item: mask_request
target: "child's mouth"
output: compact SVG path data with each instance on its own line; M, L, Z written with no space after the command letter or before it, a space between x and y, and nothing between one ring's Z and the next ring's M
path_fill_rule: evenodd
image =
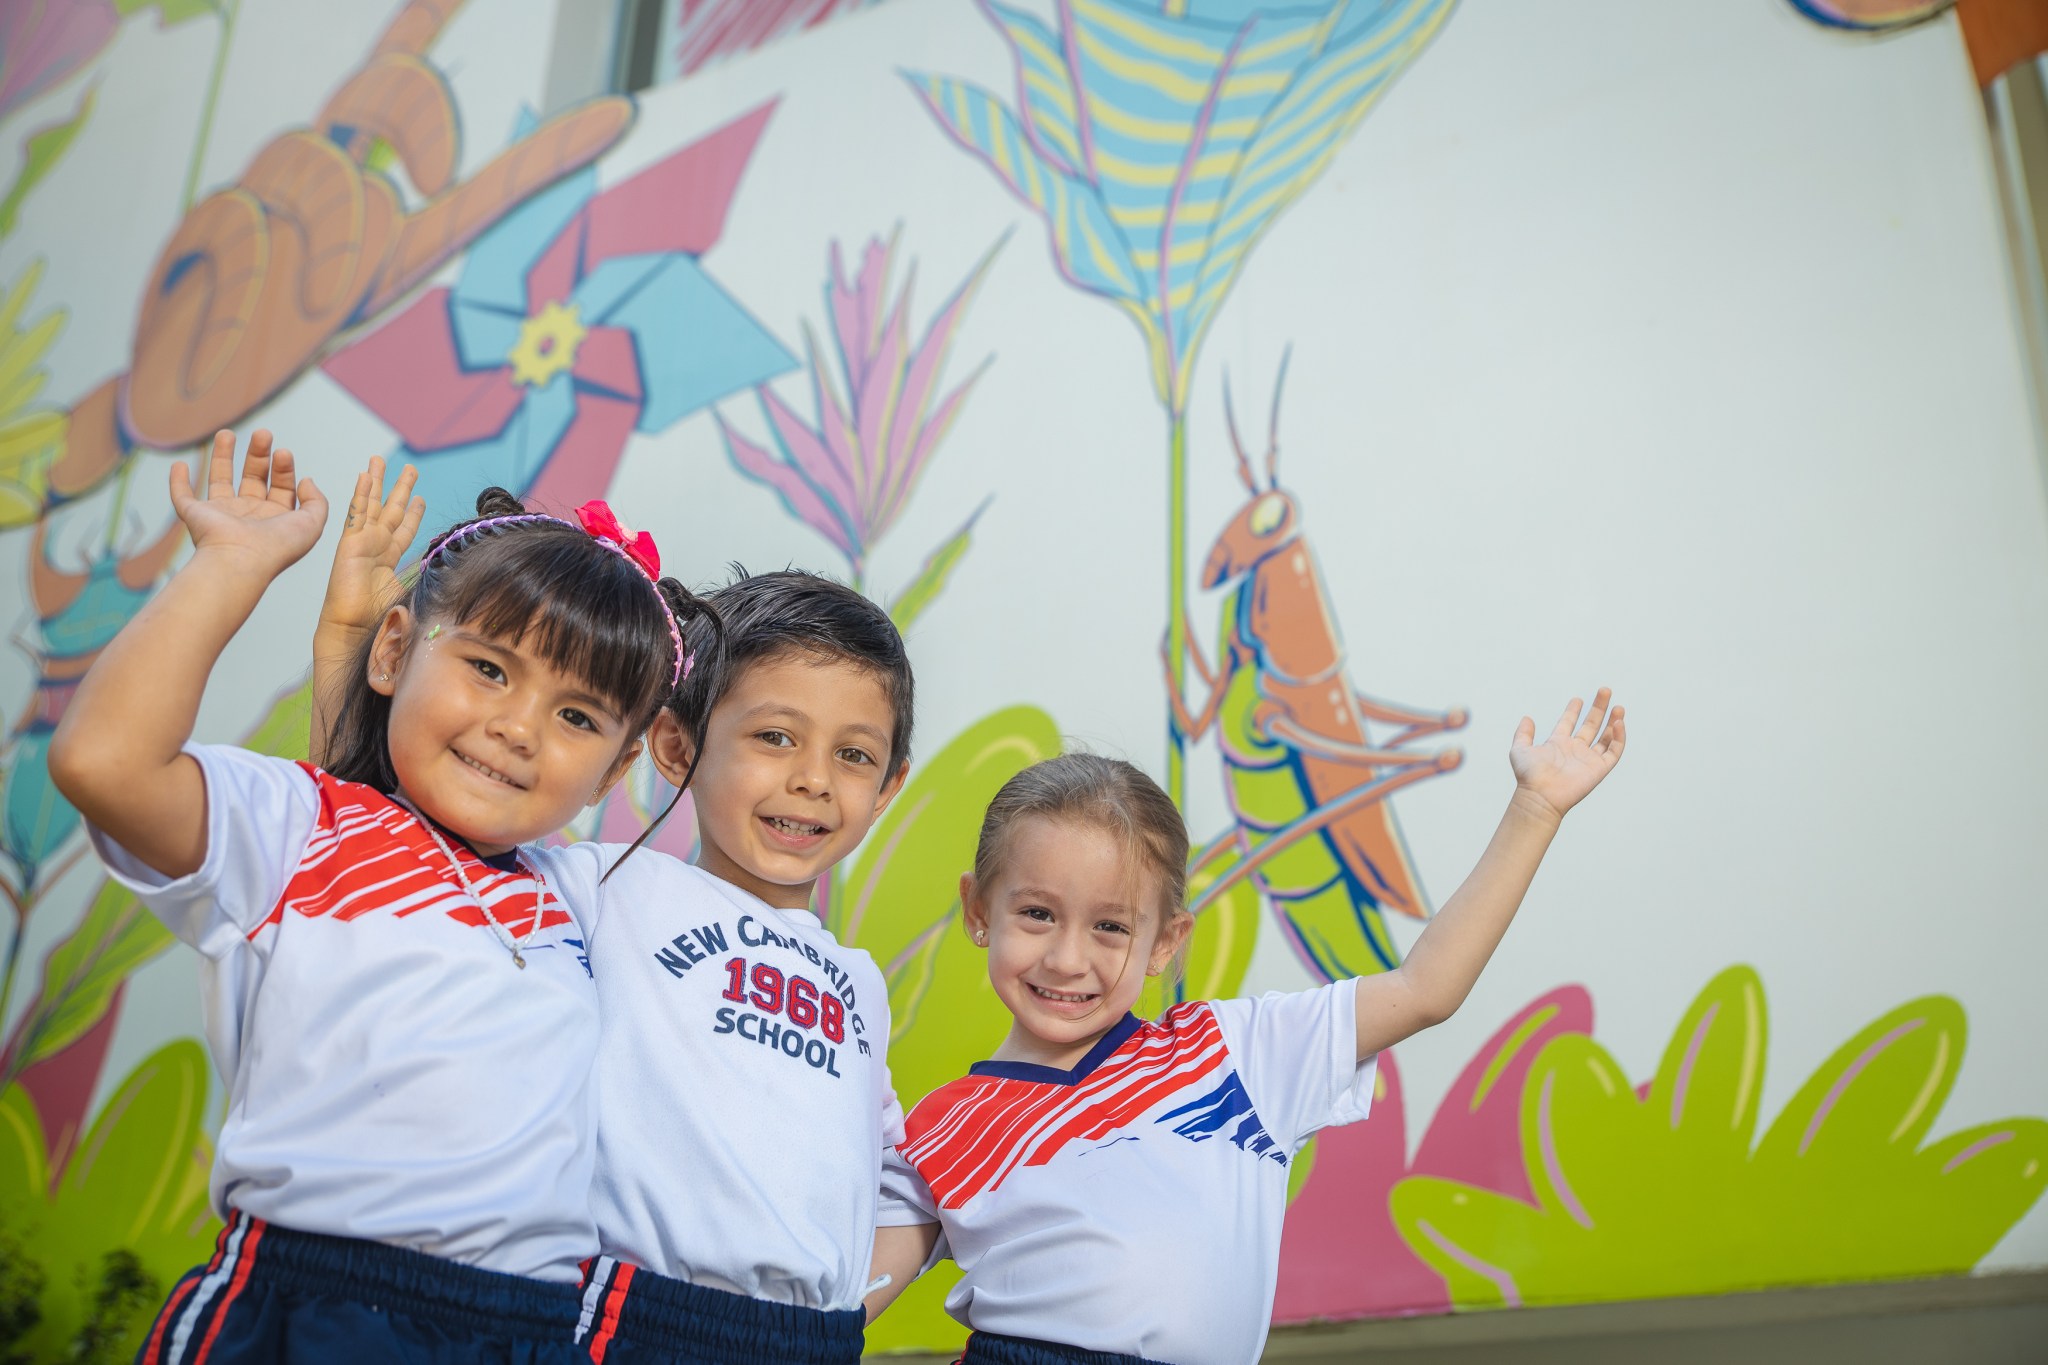
M523 786L508 776L456 750L450 749L455 756L465 764L482 775L497 782L516 788Z
M1040 999L1053 1004L1070 1006L1091 1004L1099 998L1095 993L1074 993L1053 991L1025 982L1030 990Z
M760 817L761 822L780 842L807 846L823 838L829 831L823 826L815 823L773 816Z

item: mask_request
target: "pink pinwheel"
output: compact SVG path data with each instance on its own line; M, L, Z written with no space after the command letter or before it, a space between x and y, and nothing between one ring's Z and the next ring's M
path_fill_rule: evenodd
M568 506L605 491L632 432L657 433L687 415L794 366L794 358L713 281L698 259L719 240L730 203L773 107L770 103L741 117L601 192L589 167L528 200L476 241L453 287L432 288L397 318L324 363L324 371L394 428L421 472L418 490L431 507L460 508L483 486L496 483L545 505Z
M1364 1123L1326 1130L1318 1137L1310 1175L1286 1216L1274 1320L1280 1323L1449 1311L1450 1300L1444 1280L1404 1242L1389 1209L1392 1187L1406 1176L1427 1175L1459 1180L1533 1203L1522 1155L1518 1116L1523 1082L1542 1047L1559 1034L1592 1032L1592 999L1582 987L1566 985L1538 998L1503 1025L1468 1063L1438 1108L1412 1162L1408 1161L1402 1087L1392 1054L1381 1055L1371 1115Z
M827 374L813 330L805 326L807 358L819 426L811 427L767 385L756 390L777 450L773 455L718 418L731 460L741 472L775 489L792 514L827 538L848 559L855 587L863 585L869 551L901 513L927 463L950 428L986 362L950 392L939 397L940 375L964 312L1002 243L997 243L943 305L914 347L909 337L910 281L883 308L897 241L869 240L856 280L847 282L839 242L832 243L826 299L837 347L839 385ZM933 559L950 567L948 552L965 542L966 526Z

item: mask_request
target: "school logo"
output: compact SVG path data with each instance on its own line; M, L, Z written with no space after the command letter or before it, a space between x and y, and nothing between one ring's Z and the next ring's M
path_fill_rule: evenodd
M1233 1069L1216 1089L1161 1116L1156 1122L1162 1124L1185 1118L1173 1131L1198 1143L1222 1135L1237 1147L1259 1157L1269 1158L1283 1165L1287 1165L1287 1158L1273 1138L1265 1131L1237 1074Z

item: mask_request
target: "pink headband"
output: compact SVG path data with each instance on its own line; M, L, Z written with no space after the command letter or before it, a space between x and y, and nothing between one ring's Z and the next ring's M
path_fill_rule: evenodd
M695 656L686 653L678 622L666 598L658 586L659 555L651 535L643 530L630 538L603 500L590 500L575 510L580 526L548 514L526 513L479 519L448 534L422 558L422 570L452 546L499 527L518 524L547 523L583 530L599 545L633 565L653 586L674 647L671 691L688 675Z

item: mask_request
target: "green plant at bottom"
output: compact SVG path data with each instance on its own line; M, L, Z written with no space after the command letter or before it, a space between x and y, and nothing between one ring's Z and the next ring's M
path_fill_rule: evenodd
M1737 965L1720 973L1691 1004L1647 1089L1638 1093L1613 1058L1588 1036L1564 1035L1547 1045L1528 1075L1520 1107L1521 1151L1537 1205L1474 1186L1420 1176L1399 1183L1390 1203L1403 1237L1446 1280L1454 1304L1466 1308L1711 1293L1754 1287L1967 1273L2038 1199L2048 1181L2048 1122L2021 1117L1980 1125L1925 1143L1961 1066L1967 1036L1963 1010L1947 996L1922 997L1890 1011L1845 1043L1805 1082L1759 1140L1753 1142L1765 1067L1766 1008L1755 970Z
M34 1298L35 1320L25 1321L12 1284L1 1298L11 1322L25 1328L9 1346L31 1360L125 1360L139 1348L164 1291L187 1269L207 1258L220 1225L207 1206L207 1180L213 1151L203 1128L209 1065L202 1046L190 1039L175 1041L143 1060L108 1099L53 1186L40 1119L28 1094L17 1084L0 1093L0 1229L25 1252L43 1281Z

